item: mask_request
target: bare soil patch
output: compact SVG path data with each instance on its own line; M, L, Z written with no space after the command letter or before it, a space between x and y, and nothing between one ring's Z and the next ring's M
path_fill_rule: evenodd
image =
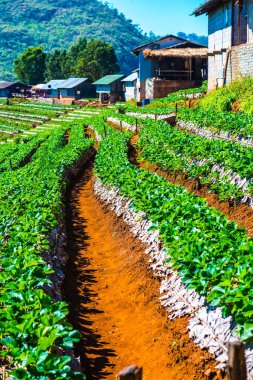
M76 350L87 376L87 380L114 379L121 369L129 365L135 364L144 367L144 380L195 380L212 379L219 380L223 377L214 368L216 364L211 355L197 347L189 338L187 330L187 318L178 319L172 322L168 320L166 311L161 306L159 299L159 282L148 269L147 257L144 246L131 234L127 225L105 206L94 196L92 170L89 169L82 180L76 185L69 200L68 213L68 247L69 261L66 272L65 288L65 297L70 305L70 321L82 334L82 339Z

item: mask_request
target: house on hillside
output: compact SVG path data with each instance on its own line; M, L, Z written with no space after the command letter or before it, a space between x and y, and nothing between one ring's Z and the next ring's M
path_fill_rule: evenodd
M168 93L187 88L200 86L207 77L207 48L206 46L191 42L173 35L169 35L162 38L138 47L133 50L133 53L139 57L140 96L140 99L153 99L166 96Z
M30 86L27 85L16 81L17 82L14 82L0 81L0 97L8 98L15 97L22 97L29 96L30 94Z
M140 88L139 73L139 69L136 70L131 73L133 74L131 74L122 80L123 84L124 100L128 101L130 100L134 100L139 101L140 99Z
M122 80L125 76L121 74L116 74L118 75L107 75L104 77L98 80L93 83L96 87L96 91L100 102L102 103L111 102L109 103L114 103L119 100L123 100L123 85Z
M95 97L95 91L88 78L70 78L66 80L52 80L43 86L42 86L41 90L44 91L44 96L57 99L62 99L69 98L73 100L81 99L82 98Z
M208 14L208 32L209 36L208 45L208 66L209 70L208 77L208 82L209 90L226 84L242 76L253 76L253 0L208 0L192 13L198 16L204 14Z

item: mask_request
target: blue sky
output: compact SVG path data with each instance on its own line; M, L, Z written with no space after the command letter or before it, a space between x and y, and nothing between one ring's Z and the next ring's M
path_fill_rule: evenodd
M197 8L200 4L204 3L204 0L180 0L176 1L172 0L107 0L107 2L116 8L121 12L124 13L127 18L132 19L135 24L139 24L143 31L148 33L148 32L152 31L156 34L162 35L171 34L175 34L180 31L187 33L195 33L201 35L207 35L207 17L203 16L197 17L193 16L189 16L195 8Z

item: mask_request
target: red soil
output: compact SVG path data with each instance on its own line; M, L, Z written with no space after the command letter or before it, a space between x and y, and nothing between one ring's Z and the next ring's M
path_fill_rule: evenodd
M161 307L159 299L159 282L148 269L147 259L144 246L136 239L132 235L128 227L94 196L91 172L87 172L86 176L74 189L69 205L68 250L70 258L66 275L65 288L66 298L70 305L70 321L82 334L82 340L77 348L77 353L80 357L88 380L103 379L113 379L125 367L133 364L142 366L144 371L144 380L184 380L223 379L218 371L214 369L216 364L211 355L195 346L189 338L187 330L187 318L183 318L170 322L167 318L167 312Z

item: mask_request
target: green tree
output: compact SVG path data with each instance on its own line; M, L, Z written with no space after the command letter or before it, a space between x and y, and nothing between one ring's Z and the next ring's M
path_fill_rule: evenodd
M46 58L46 54L43 50L42 45L37 47L30 47L21 54L18 58L14 60L14 69L17 76L19 80L27 84L33 85L44 82L45 78Z
M100 40L91 39L87 44L86 48L83 52L79 57L74 68L74 74L79 77L87 77L91 80L94 81L108 74L113 74L118 73L120 69L118 64L116 55L113 46L104 42Z
M47 54L46 60L46 64L45 77L47 81L54 79L65 79L69 77L69 67L68 58L69 56L66 50L59 50L57 49L52 52Z
M76 43L71 46L68 52L67 67L68 65L69 74L72 75L76 75L76 68L78 61L85 57L85 53L87 46L87 39L83 37L82 37L78 39Z

